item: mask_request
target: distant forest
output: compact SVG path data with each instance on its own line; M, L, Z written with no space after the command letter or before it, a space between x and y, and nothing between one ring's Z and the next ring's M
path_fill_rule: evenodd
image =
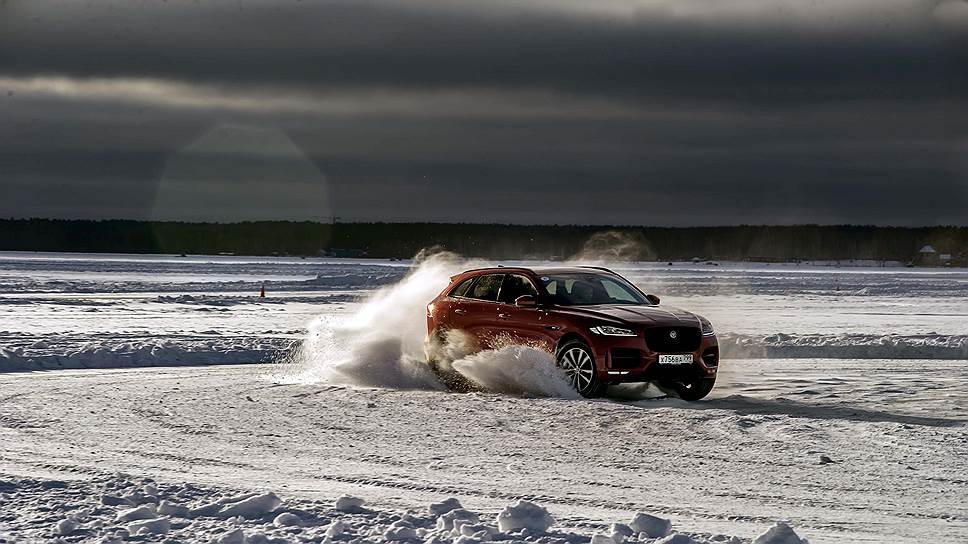
M951 254L951 264L965 266L968 252L968 227L935 227L913 228L861 226L743 226L675 228L657 227L541 226L490 224L392 223L345 223L283 222L197 223L114 220L93 221L85 220L0 220L0 250L135 253L274 255L315 256L322 254L347 257L408 258L425 248L440 247L467 256L495 259L568 258L584 252L591 257L603 254L618 259L651 260L684 260L692 258L745 261L847 260L852 259L911 262L929 265L945 264L938 259ZM926 244L935 248L936 254L918 253Z

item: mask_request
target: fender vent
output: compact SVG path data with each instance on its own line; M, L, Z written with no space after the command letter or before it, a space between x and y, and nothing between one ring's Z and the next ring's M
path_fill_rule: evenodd
M615 369L633 369L641 367L643 362L643 353L641 350L629 348L612 348L610 351L610 368Z
M717 346L713 346L708 348L703 352L702 357L703 362L708 366L718 366L719 360L719 350Z

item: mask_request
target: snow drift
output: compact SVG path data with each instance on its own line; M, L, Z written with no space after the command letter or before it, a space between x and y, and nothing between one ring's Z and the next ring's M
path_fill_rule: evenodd
M116 474L58 481L11 477L0 481L7 509L14 513L0 529L0 542L207 542L224 543L371 542L375 544L418 542L441 544L463 544L497 542L578 544L590 541L586 529L571 530L557 526L555 518L544 506L521 499L495 513L465 510L457 499L449 498L450 509L405 512L376 507L363 508L364 499L345 496L338 498L334 507L326 507L324 501L277 496L274 492L252 493L180 483L168 483ZM673 533L678 539L657 541L649 531L634 533L629 530L603 540L598 534L591 541L636 544L654 544L658 542L685 542L695 544L727 544L741 542L736 536L704 533ZM780 522L753 542L759 544L805 544L790 526ZM352 503L352 509L341 503Z

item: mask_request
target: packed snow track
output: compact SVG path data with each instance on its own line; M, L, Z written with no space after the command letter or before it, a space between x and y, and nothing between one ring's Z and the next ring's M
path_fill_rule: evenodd
M724 533L750 539L782 519L813 542L956 542L968 540L965 459L968 454L968 361L840 361L834 373L813 359L732 361L725 365L720 384L708 401L691 404L668 398L633 400L615 398L591 401L272 382L266 365L0 373L0 472L9 478L97 482L118 473L165 482L264 492L295 500L332 500L344 492L366 498L370 505L397 511L418 508L447 497L457 497L466 509L494 513L520 497L547 507L560 526L590 535L641 510L672 519L675 526L706 534ZM24 531L41 523L52 529L59 510L38 518L13 512L24 496L8 488L4 525Z

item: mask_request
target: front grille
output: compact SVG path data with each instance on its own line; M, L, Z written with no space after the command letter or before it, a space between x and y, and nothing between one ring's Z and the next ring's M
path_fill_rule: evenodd
M612 348L610 351L610 367L614 369L619 369L623 370L640 368L643 362L642 351L637 349L627 348Z
M702 338L701 330L697 327L686 327L677 326L673 327L661 327L647 328L645 331L645 340L648 347L651 351L663 353L686 352L692 352L697 350L701 344ZM674 333L675 339L671 333Z

